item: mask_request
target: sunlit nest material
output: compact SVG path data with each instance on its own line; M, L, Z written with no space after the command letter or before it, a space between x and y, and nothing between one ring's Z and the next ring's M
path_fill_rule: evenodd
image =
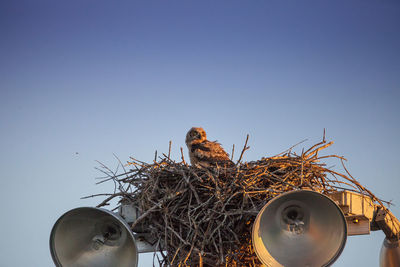
M379 206L383 203L353 178L345 169L346 175L327 168L321 160L333 157L343 162L343 158L335 155L319 156L319 152L332 144L324 140L298 155L290 149L277 156L263 158L259 160L242 163L238 162L234 168L219 167L211 169L201 169L190 166L185 162L183 155L180 162L173 161L168 154L158 157L151 165L132 158L128 165L131 169L119 174L103 166L102 171L109 176L100 182L111 180L116 184L116 191L111 194L99 194L108 196L97 207L108 205L113 198L120 197L119 203L131 203L137 206L141 215L137 221L132 224L132 229L143 223L156 241L156 245L161 254L155 255L161 266L261 266L251 244L251 230L253 222L261 208L271 199L281 193L302 188L307 188L325 194L345 189L355 191L371 197ZM240 158L248 147L245 145Z

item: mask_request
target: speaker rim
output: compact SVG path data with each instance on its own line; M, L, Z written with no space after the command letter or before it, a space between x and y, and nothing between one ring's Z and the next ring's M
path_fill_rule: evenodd
M81 210L95 210L100 211L112 216L114 218L124 226L131 237L133 241L136 253L136 259L133 266L138 266L138 261L139 255L137 246L137 242L131 229L127 222L120 216L117 214L110 211L106 209L94 207L90 207L84 206L85 207L80 207L69 210L60 216L54 224L51 231L50 235L49 244L51 254L54 264L58 267L63 267L58 258L55 249L54 242L53 242L55 235L57 227L63 218L69 214L76 211Z
M400 261L400 240L392 239L388 239L385 235L379 254L379 266L382 267L387 267L396 266L395 264L399 265L398 264Z
M255 232L255 226L260 219L261 215L272 202L278 200L278 199L287 195L298 193L309 193L324 197L332 203L336 208L339 212L340 216L343 220L344 224L344 233L343 231L344 236L341 247L336 253L334 257L332 257L328 263L321 267L327 267L332 265L340 256L343 251L347 241L348 225L344 214L340 207L336 203L333 199L326 195L312 190L304 189L300 189L298 190L294 190L282 193L274 197L264 205L257 215L252 227L252 245L255 252L258 258L263 265L267 266L261 259L259 253L256 249L255 244L256 233ZM280 266L284 266L275 260Z

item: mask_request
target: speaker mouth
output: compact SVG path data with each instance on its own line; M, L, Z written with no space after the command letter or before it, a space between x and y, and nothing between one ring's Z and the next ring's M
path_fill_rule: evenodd
M129 226L121 217L107 210L97 208L84 207L71 210L67 212L59 218L53 227L50 237L50 249L53 260L57 267L67 266L72 267L92 266L103 267L110 267L114 266L125 267L136 267L138 260L138 250L136 244L135 238Z
M110 221L106 219L104 222L100 222L95 225L95 232L100 233L93 238L94 242L99 242L103 244L104 245L113 246L117 246L123 242L123 234L122 230L120 226L114 222Z
M281 213L281 221L282 229L283 229L293 234L302 234L306 231L306 227L308 224L308 220L309 222L308 215L306 218L306 211L300 205L296 204L288 204L290 205L285 205L282 212Z
M253 225L252 236L253 246L257 256L264 265L274 267L292 267L307 266L314 267L329 266L338 258L342 251L347 239L347 224L344 216L340 208L328 197L320 193L308 190L296 190L290 192L284 193L270 200L260 211Z

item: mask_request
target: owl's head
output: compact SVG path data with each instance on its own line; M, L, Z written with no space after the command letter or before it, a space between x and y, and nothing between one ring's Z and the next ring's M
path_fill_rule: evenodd
M186 136L186 140L185 141L187 145L191 145L189 144L204 142L202 141L206 140L206 133L203 128L199 127L192 127L188 132Z

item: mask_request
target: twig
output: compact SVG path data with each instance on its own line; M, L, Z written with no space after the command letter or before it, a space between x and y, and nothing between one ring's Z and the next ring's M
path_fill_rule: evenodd
M184 148L180 147L181 155L182 162L185 166L186 164L184 157L183 149Z
M259 266L260 264L252 246L250 246L252 225L260 209L271 199L285 192L306 187L325 194L341 190L348 190L369 196L382 207L386 202L377 198L350 175L345 167L346 174L342 174L326 167L322 160L328 158L337 158L343 162L345 159L336 155L319 156L320 152L333 143L326 143L324 129L324 136L321 142L297 155L291 151L292 147L284 154L255 161L241 163L244 153L248 148L248 134L236 168L196 168L185 164L182 147L180 148L182 161L178 163L171 159L171 142L168 155L163 153L153 164L148 164L132 158L135 169L121 174L104 166L100 170L111 180L119 186L120 193L91 195L83 198L102 196L106 199L99 206L108 205L111 199L120 196L120 202L131 203L144 213L130 226L136 229L139 224L144 226L160 243L156 247L162 252L156 256L161 266L246 266ZM135 188L134 192L126 192L129 187ZM234 151L233 145L232 160Z
M169 141L169 146L168 155L168 159L170 159L171 151L171 147L172 141Z
M249 134L247 134L246 140L243 148L239 158L237 162L237 164L239 164L245 151L251 147L246 146L248 145L247 144L249 138Z

